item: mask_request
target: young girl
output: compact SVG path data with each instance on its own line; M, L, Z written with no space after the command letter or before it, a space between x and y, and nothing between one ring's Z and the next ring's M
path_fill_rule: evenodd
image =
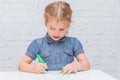
M46 6L44 16L45 20L45 24L47 29L47 33L44 37L37 39L33 40L31 44L29 46L26 53L21 60L19 64L19 70L22 71L36 73L44 73L44 72L46 69L51 70L61 70L62 66L64 66L64 70L62 70L61 74L66 74L75 73L79 71L88 70L90 67L89 63L84 53L84 51L82 45L79 40L73 37L68 37L65 35L69 32L68 31L71 21L72 11L69 4L65 2L61 1L56 1L58 2L54 2ZM39 63L37 64L31 64L32 61L36 59L36 55L38 54L42 57L46 64ZM74 62L74 58L75 56L77 60L75 61Z

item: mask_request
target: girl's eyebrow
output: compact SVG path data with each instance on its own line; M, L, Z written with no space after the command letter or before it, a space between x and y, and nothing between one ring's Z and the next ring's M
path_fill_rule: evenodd
M48 25L53 28L56 26L52 25Z
M60 29L65 29L65 27L60 27Z
M58 26L52 25L48 25L53 28L54 28ZM65 26L59 26L59 28L65 28Z

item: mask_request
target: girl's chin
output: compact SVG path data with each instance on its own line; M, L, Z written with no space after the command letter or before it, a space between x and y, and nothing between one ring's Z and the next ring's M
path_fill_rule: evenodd
M52 39L55 41L61 40L59 39Z
M61 40L60 39L60 38L51 38L55 41Z

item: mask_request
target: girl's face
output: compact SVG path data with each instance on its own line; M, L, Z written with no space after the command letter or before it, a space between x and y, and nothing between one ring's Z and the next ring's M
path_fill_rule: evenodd
M61 21L54 18L52 19L51 19L47 22L46 23L48 35L55 41L57 41L64 37L65 35L66 34L67 34L69 26L69 23L66 21Z

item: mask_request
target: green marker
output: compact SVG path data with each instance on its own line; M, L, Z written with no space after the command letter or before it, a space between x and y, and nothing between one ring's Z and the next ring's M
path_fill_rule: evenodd
M40 63L45 64L45 63L42 58L39 54L37 54L37 58ZM48 71L48 69L45 70Z
M64 66L62 66L62 71L64 68Z
M39 54L37 54L37 58L39 62L45 64L45 63L42 58Z
M62 71L56 74L59 74L63 71L64 67L63 65L61 68Z

